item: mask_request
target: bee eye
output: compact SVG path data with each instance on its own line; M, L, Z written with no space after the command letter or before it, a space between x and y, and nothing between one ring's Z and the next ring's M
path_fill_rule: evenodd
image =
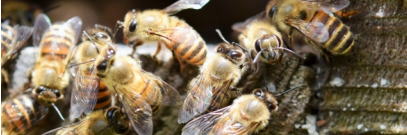
M134 20L130 23L129 30L130 32L134 32L136 30L137 26L137 22Z
M55 95L59 98L61 95L60 91L59 90L55 90L53 91Z
M273 17L274 14L276 10L276 7L274 7L270 10L269 11L268 13L269 17Z
M39 87L36 89L35 88L35 93L39 94L40 93L45 91L46 89L47 88L41 86Z
M255 44L255 48L257 52L260 52L261 50L260 43L261 45L261 39L257 39L259 40L256 40Z
M303 9L300 13L300 16L299 16L301 20L305 20L307 17L307 15L305 11Z
M277 106L271 103L267 105L269 110L273 111L274 110L278 107Z
M235 51L232 51L228 52L228 55L232 58L239 58L243 55L239 52Z
M106 70L108 61L106 60L102 61L97 67L97 70L103 71Z

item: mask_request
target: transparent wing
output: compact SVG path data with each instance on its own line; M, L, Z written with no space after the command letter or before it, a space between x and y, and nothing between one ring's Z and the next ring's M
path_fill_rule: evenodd
M9 55L11 55L17 53L20 49L26 45L26 42L32 34L33 32L33 28L26 26L17 26L13 28L17 31L17 36L15 44L12 49L9 53Z
M182 130L182 135L207 135L212 129L217 122L221 119L224 114L228 113L230 109L230 106L223 108L198 117L187 123Z
M200 9L204 6L210 1L208 0L178 0L178 1L167 7L163 10L170 14L174 14L180 11L187 9Z
M33 45L38 47L41 40L42 36L47 29L51 26L51 22L47 15L43 14L39 14L36 18L35 20L33 34Z
M132 128L139 134L142 135L152 135L153 131L152 112L152 110L150 106L141 96L136 93L124 93L123 97L121 98L121 102L128 117L130 119Z
M87 119L81 120L83 121L78 122L63 126L53 129L42 134L43 135L59 135L76 134L88 134L90 131L89 127L90 121Z
M75 36L75 40L74 44L75 43L77 42L80 35L82 31L82 22L81 18L76 16L77 17L73 17L66 21L65 23L66 25L70 25L73 29L73 31L74 31L76 35Z
M222 123L222 125L218 127L214 127L213 130L215 133L213 134L222 134L239 135L248 134L250 130L255 130L252 128L258 126L259 123L252 123L249 127L245 126L239 122L233 121L229 119L230 120L224 121L226 123Z
M177 102L178 100L179 102L179 97L180 97L178 92L174 87L162 80L158 77L150 73L146 72L145 73L143 73L151 77L147 77L152 79L154 79L153 80L157 85L156 84L158 91L159 89L163 97L162 103L164 104L162 105L169 105Z
M213 94L212 91L212 87L205 79L202 75L199 75L196 79L192 80L190 84L189 85L189 92L185 100L178 118L178 123L185 123L187 122L197 115L203 113L208 108L211 103L212 98Z
M298 30L307 37L319 43L323 43L327 41L329 37L329 33L327 28L326 27L325 28L323 23L319 22L311 21L313 22L307 22L303 20L297 19L288 19L287 22L289 25L297 29Z
M75 66L74 87L72 90L71 100L70 115L69 117L71 121L79 117L90 112L94 109L97 99L98 85L99 87L100 80L97 76L95 70L93 70L94 68L93 63L89 63L85 64L82 64L76 67Z
M313 2L319 4L321 8L328 12L328 13L332 12L336 12L341 10L349 6L350 5L350 1L348 0L305 0L303 1L309 2Z
M242 22L239 22L232 25L232 30L236 31L237 32L242 32L245 28L246 30L246 26L250 24L252 22L257 20L262 19L265 17L265 12L263 12L265 11L261 12L257 14L256 15L249 18Z

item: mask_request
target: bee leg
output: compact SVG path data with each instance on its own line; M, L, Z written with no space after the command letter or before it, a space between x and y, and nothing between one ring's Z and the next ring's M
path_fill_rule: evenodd
M184 72L186 67L186 63L177 55L175 55L175 52L173 52L174 58L175 56L179 64L180 70L179 70L181 74L185 74L185 72Z
M9 75L7 71L3 69L1 69L2 78L6 84L9 84L10 80L9 79Z
M160 42L158 42L156 51L154 52L153 57L154 59L158 59L156 58L159 53L161 50L162 43Z

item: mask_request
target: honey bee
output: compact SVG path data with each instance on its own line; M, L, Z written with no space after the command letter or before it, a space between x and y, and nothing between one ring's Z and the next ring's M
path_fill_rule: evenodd
M151 135L153 127L152 116L153 111L157 110L160 105L164 105L178 99L178 92L171 86L153 74L145 71L141 67L140 62L136 59L129 56L123 56L115 55L115 50L114 46L109 46L104 48L98 56L95 62L96 75L104 82L109 90L116 96L122 107L123 111L122 111L129 119L131 127L139 134ZM87 100L96 100L94 98Z
M10 22L5 22L1 24L1 56L2 76L3 80L4 79L5 83L9 83L10 82L7 71L3 68L5 68L5 64L11 60L14 59L18 52L25 44L27 40L28 40L32 33L32 28L27 26L16 26L12 27L9 23Z
M71 98L70 119L73 120L79 117L84 114L91 112L93 110L105 109L111 106L111 92L107 89L106 84L97 77L93 69L93 65L92 61L95 61L96 57L99 55L99 51L108 46L113 44L111 37L111 31L108 27L99 25L95 25L95 27L87 30L82 36L82 43L76 48L75 55L71 63L76 63L78 64L75 70L74 79L74 88L72 92Z
M48 108L41 105L29 94L21 94L16 96L11 98L11 97L2 102L2 133L9 134L25 134L29 129L35 125L37 121L43 118L48 112Z
M66 125L49 131L43 134L44 135L49 135L53 134L58 135L91 135L103 133L108 133L112 134L115 132L106 127L110 127L105 117L105 111L101 110L99 110L91 113L82 119L81 120L81 121Z
M294 52L287 48L285 46L282 34L278 30L276 27L266 20L265 21L265 16L264 12L259 14L248 19L244 22L235 24L232 27L234 30L240 32L239 37L239 42L248 49L251 53L252 57L254 57L254 63L256 63L259 57L263 62L270 64L275 63L280 61L283 55L283 51L289 52L298 56Z
M251 93L253 94L243 95L239 97L234 100L232 105L226 107L203 115L196 118L191 121L184 127L182 131L182 135L225 135L229 134L240 135L246 135L254 133L266 127L270 118L270 113L277 111L278 107L278 103L275 97L271 93L266 90L260 89L256 89Z
M210 0L180 0L162 10L154 9L137 12L134 10L130 11L125 15L124 22L117 23L123 27L124 40L126 44L134 45L132 47L137 47L147 41L157 41L158 43L157 49L153 56L156 56L160 51L163 44L172 51L175 56L180 63L182 70L186 63L197 66L202 65L205 60L207 52L206 43L194 29L184 21L172 15L179 11L186 9L200 9Z
M231 97L231 91L238 82L244 72L248 69L249 61L248 59L252 59L248 55L247 50L236 44L232 44L224 40L226 42L218 44L216 48L216 53L208 59L200 69L200 74L191 81L188 86L189 92L185 100L178 118L178 123L185 123L187 122L196 116L203 113L208 110L215 110L227 105Z
M63 23L57 23L52 25L48 17L44 14L40 14L36 19L35 26L33 36L33 42L35 46L39 46L39 54L37 58L34 66L31 73L31 84L33 88L32 92L40 103L47 106L52 105L56 102L64 97L64 89L68 86L69 80L69 75L66 71L71 54L71 50L75 45L79 34L81 30L82 20L78 17L74 17L70 19Z
M348 53L354 45L354 38L352 33L349 27L340 20L334 13L348 6L350 1L346 0L340 0L333 2L321 2L301 0L271 0L266 8L267 16L271 17L271 22L277 26L279 30L288 35L292 34L294 29L296 30L306 37L310 43L321 47L335 55L339 55Z

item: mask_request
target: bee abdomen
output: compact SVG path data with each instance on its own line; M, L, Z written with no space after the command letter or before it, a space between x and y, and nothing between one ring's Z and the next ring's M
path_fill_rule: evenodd
M41 56L46 58L50 60L65 60L70 51L70 48L75 45L74 44L74 34L67 29L65 27L65 31L62 33L58 31L57 32L57 28L54 28L43 36L43 38L41 42Z
M37 116L35 115L35 111L33 107L33 100L26 95L22 95L10 100L3 103L2 108L2 126L4 126L6 130L17 133L26 133L24 132L28 130L27 129L31 128L34 120Z
M350 51L350 50L354 44L354 40L352 32L351 32L349 27L346 25L340 20L337 17L331 16L322 11L318 11L312 19L311 21L313 21L320 22L324 24L325 29L327 29L329 34L329 37L327 41L323 43L323 47L333 54L345 54Z
M202 65L205 60L207 51L205 42L200 38L197 38L197 33L193 33L193 34L186 36L185 40L181 43L175 43L169 46L172 50L176 53L177 57L181 58L188 63L194 65ZM185 37L185 35L178 35L181 34L186 34L184 33L173 33L174 35L172 36L177 37L177 36L184 37Z
M99 86L97 97L97 102L94 110L102 109L106 109L106 108L110 107L111 103L111 94L107 87L106 86L102 81L100 81Z

